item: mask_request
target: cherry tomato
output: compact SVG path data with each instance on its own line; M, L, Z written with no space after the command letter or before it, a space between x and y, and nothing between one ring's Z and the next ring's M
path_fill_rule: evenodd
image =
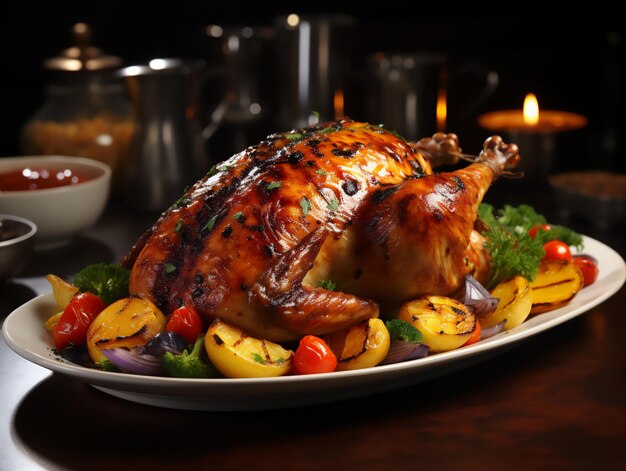
M293 356L293 373L298 374L310 374L331 372L334 371L337 365L337 360L335 355L323 339L311 335L307 335L301 339L298 347Z
M548 224L537 224L528 231L529 235L533 238L535 238L537 234L540 229L543 231L548 231L552 229L552 227Z
M569 246L565 243L561 241L557 240L553 240L544 244L544 249L546 253L544 259L557 259L571 261L572 259L572 255Z
M203 331L202 320L196 310L192 307L182 306L173 312L166 326L166 331L176 333L182 336L189 343L195 343L198 337Z
M106 306L103 300L100 297L88 292L77 294L66 307L53 330L53 337L55 345L58 350L62 350L69 345L82 345L86 343L87 330L95 318Z
M584 286L587 286L595 282L599 273L599 269L595 260L588 256L584 255L578 255L573 258L573 262L578 266L581 271L583 275L584 281Z
M474 331L467 341L466 341L464 345L470 345L476 343L480 340L481 334L481 330L482 330L480 322L476 321L476 326Z

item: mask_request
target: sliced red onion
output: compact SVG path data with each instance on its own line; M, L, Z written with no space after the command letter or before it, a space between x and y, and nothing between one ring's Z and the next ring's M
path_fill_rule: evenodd
M472 309L473 312L479 319L493 312L498 306L499 299L492 296L486 288L470 275L468 275L464 286L455 297L455 299Z
M143 354L144 352L155 356L160 357L166 352L169 352L178 355L187 348L188 342L180 335L174 332L161 332L151 339L140 352Z
M388 354L380 364L381 365L397 363L420 358L426 357L429 351L428 346L400 340L393 340L391 344Z
M122 348L106 349L102 351L106 358L118 367L122 372L141 375L152 375L161 376L164 374L160 358L156 356L146 353L141 354L142 347L129 350Z
M503 330L504 326L506 323L506 319L495 325L486 328L482 328L480 338L482 340L493 336L499 333Z

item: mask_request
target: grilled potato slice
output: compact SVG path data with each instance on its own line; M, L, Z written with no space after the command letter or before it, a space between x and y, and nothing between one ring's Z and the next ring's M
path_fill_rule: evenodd
M500 283L492 290L491 294L500 300L496 310L487 316L481 318L481 326L486 327L490 327L498 324L503 321L507 321L504 325L504 330L508 330L519 325L524 322L530 313L532 304L532 296L530 287L527 279L518 275L510 280Z
M372 318L367 321L361 323L346 330L323 337L337 358L337 371L361 369L373 367L377 365L386 357L390 347L390 335L383 321L378 318Z
M401 308L398 318L410 323L423 334L423 343L429 347L430 351L439 352L451 350L461 347L469 338L476 328L477 319L469 308L455 300L444 296L427 295L404 304Z
M61 311L65 309L74 296L78 293L79 289L71 283L68 282L56 275L53 274L49 274L45 277L50 284L52 289L54 298L57 306Z
M215 319L209 328L205 337L205 346L209 357L214 366L223 374L228 377L235 378L274 377L287 374L291 368L293 352L285 349L280 345L267 340L250 337L241 330L224 322L219 319Z
M529 284L532 292L532 303L531 314L536 314L552 310L567 304L584 286L584 278L580 270L577 265L570 261L564 260L544 260L541 264L537 275L534 281Z
M162 312L149 300L134 295L117 301L108 306L94 319L87 332L87 346L90 357L96 363L106 359L101 350L123 347L130 348L145 344L165 327L166 319Z

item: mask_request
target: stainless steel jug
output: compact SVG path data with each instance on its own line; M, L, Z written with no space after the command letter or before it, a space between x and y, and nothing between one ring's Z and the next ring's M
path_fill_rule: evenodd
M292 14L277 18L277 45L279 73L277 78L280 88L278 126L282 129L305 126L314 122L333 119L343 114L341 101L350 67L351 32L354 25L353 18L342 15L314 15L306 16Z
M164 210L180 197L187 186L195 182L207 169L208 165L204 156L202 130L197 117L197 93L201 84L204 63L200 61L189 62L178 59L154 59L144 65L133 65L118 71L119 75L126 78L135 114L136 124L129 158L124 169L124 193L127 204L137 209L154 212Z
M416 139L449 129L449 123L457 126L465 121L478 105L496 90L498 83L498 75L495 71L487 69L476 63L468 63L451 69L446 56L439 53L401 53L379 52L369 58L366 91L362 100L366 105L365 120L384 124L388 129L393 129L408 139ZM449 103L453 105L448 114ZM451 92L454 96L450 102ZM459 95L464 99L458 100ZM457 89L460 93L454 94Z

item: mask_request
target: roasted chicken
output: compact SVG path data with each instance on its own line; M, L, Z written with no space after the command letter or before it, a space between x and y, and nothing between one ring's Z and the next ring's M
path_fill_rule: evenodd
M217 166L185 193L137 243L122 263L131 268L130 294L146 297L168 313L182 305L194 306L207 321L218 317L257 337L278 341L294 339L304 334L323 335L380 315L393 316L403 302L425 293L446 295L458 290L467 274L483 269L486 261L479 235L473 231L478 206L491 183L503 172L512 168L520 161L516 145L505 145L499 137L488 138L477 160L464 168L449 173L432 173L429 158L461 155L455 135L439 135L412 145L381 127L345 119L285 133L274 134ZM321 280L333 280L337 289L330 290L320 286Z

